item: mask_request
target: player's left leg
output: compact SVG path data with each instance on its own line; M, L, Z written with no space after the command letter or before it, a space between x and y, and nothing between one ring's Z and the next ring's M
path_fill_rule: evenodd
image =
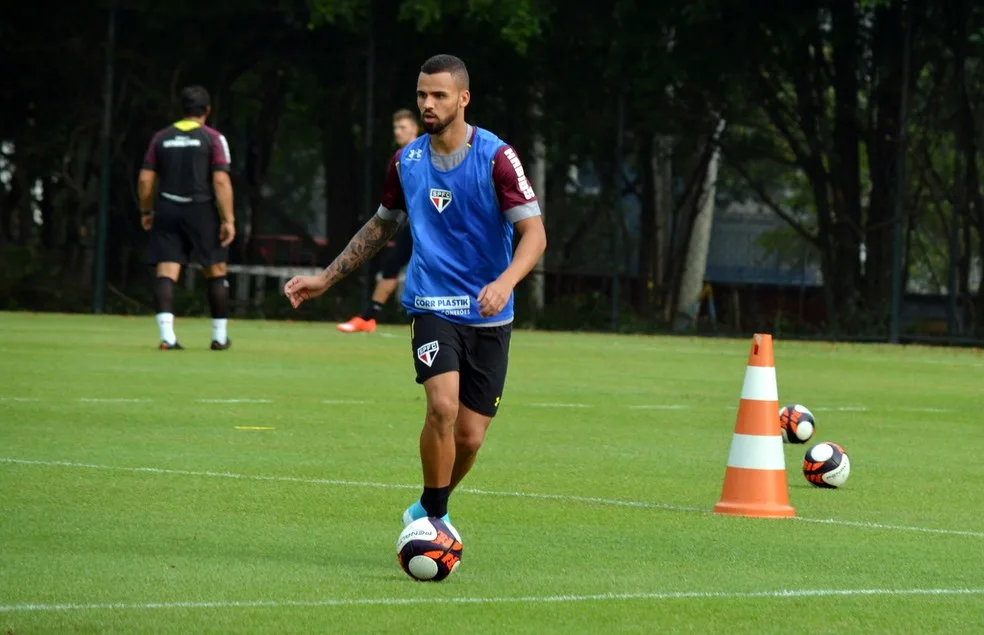
M159 346L160 350L180 350L184 347L178 342L174 327L174 317L173 308L175 284L179 278L181 270L181 264L177 262L158 262L155 267L154 299L155 303L155 318L159 328L160 342Z
M415 315L411 326L411 348L413 352L417 383L424 387L427 401L425 421L419 440L420 457L424 483L423 495L403 513L404 526L427 515L447 518L447 504L455 451L454 426L459 406L459 375L460 359L464 349L459 333L453 324L439 316L431 314Z
M220 225L218 216L212 204L195 205L194 213L186 216L187 225L186 229L192 240L207 281L208 295L212 324L211 350L225 350L232 346L227 334L228 318L230 301L227 273L228 248L222 246L219 234Z
M483 415L460 403L458 410L458 414L455 424L454 436L455 446L455 457L450 484L450 492L452 492L474 465L478 452L484 441L489 426L492 420L492 416Z
M460 402L455 427L455 443L456 451L450 487L452 492L474 465L479 450L484 442L489 425L497 413L503 392L508 365L508 354L511 335L511 324L494 327L483 328L468 327L466 354L461 363Z

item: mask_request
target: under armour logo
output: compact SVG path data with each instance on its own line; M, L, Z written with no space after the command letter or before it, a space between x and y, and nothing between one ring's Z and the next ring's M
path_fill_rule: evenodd
M418 161L422 159L423 149L412 149L407 152L407 156L406 161Z

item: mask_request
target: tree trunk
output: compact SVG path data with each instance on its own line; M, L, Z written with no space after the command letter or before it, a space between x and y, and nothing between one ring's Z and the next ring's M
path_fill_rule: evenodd
M899 3L877 9L872 44L876 82L872 97L876 112L872 130L867 141L871 185L871 197L865 229L865 241L867 252L864 274L866 309L883 317L887 323L891 308L890 304L894 266L893 249L895 225L895 212L899 174L899 153L903 151L900 136L903 68L901 62L905 35L902 11Z
M646 319L651 318L655 284L654 275L655 246L656 241L655 222L656 204L654 180L655 176L655 146L653 136L645 136L640 145L637 161L638 165L643 166L649 165L651 169L641 169L641 177L639 246L637 268L641 282L640 297L640 311Z
M680 198L674 201L669 217L668 242L665 275L665 282L661 294L664 321L672 322L677 304L678 295L695 215L700 211L697 204L706 175L708 163L716 146L709 140L694 158L692 167L688 166L689 174L687 184Z
M984 322L984 284L979 288L976 302L969 287L974 265L974 248L973 231L976 224L979 240L984 240L984 210L979 189L975 115L967 90L967 28L970 18L969 3L954 1L941 4L942 13L945 17L948 34L947 43L953 56L953 62L957 112L953 118L953 132L957 142L954 167L954 191L953 222L956 226L956 236L959 247L956 260L957 272L958 300L962 307L964 329L980 336Z
M973 317L974 333L977 337L984 337L984 279L979 284ZM978 254L984 254L984 218L978 217L977 223L978 243Z
M673 206L671 148L673 138L661 135L653 135L644 140L641 146L638 163L642 166L648 165L650 169L642 169L642 187L639 262L638 267L644 286L642 295L644 316L651 318L657 301L666 282L666 274L668 263L668 233Z
M247 130L247 144L245 162L246 195L249 201L251 234L261 231L267 211L263 189L265 185L272 157L277 131L286 103L286 74L281 72L279 68L274 67L267 70L262 81L262 107L255 120L250 121ZM256 255L254 242L250 241L247 254L247 259L253 259Z
M962 240L962 246L959 253L958 260L959 300L963 308L964 330L972 329L976 322L976 314L970 288L970 282L973 259L973 238L972 223L970 217L962 213L957 213L953 222L959 223Z
M958 102L958 122L957 137L964 170L961 198L965 206L964 212L966 220L967 238L969 242L970 227L976 225L978 241L978 254L984 256L984 197L981 192L980 173L978 160L977 127L976 117L967 86L967 58L964 41L954 44L954 49ZM984 282L978 289L972 317L973 332L977 336L984 336ZM965 256L968 262L968 277L973 255L969 244ZM958 37L966 34L965 24L961 21L957 29ZM967 305L972 304L968 288Z
M720 120L710 141L713 145L699 195L695 202L696 212L691 230L681 279L676 307L675 329L680 332L690 326L695 325L699 314L699 304L703 287L715 205L716 185L720 155L718 141L726 125L724 120Z
M359 206L357 202L358 189L352 185L359 182L357 168L360 163L348 152L341 150L352 145L350 120L347 105L347 98L340 94L324 112L322 135L322 150L325 166L326 232L328 259L332 258L343 249L359 227Z
M42 199L40 203L41 218L42 222L41 233L41 243L43 248L50 251L57 247L56 240L56 211L54 206L55 184L52 177L49 175L44 178L43 183Z
M22 245L30 245L34 234L33 209L34 200L33 195L33 169L29 173L26 165L18 169L14 176L15 179L20 181L21 187L24 194L21 198L21 204L17 210L17 221L18 225L17 238L17 244Z
M830 194L836 220L831 228L834 268L840 278L833 280L835 315L847 317L847 303L852 301L860 273L859 248L862 221L860 151L861 136L858 106L859 82L859 21L855 3L834 3L831 8L833 46L832 51L833 75L831 81L834 92L834 125L832 133L833 152L829 159ZM871 262L870 250L867 262Z
M673 181L674 175L672 158L674 143L673 137L666 135L658 135L655 140L654 188L655 206L655 230L654 279L657 287L663 287L667 286L668 263L670 248L670 220L673 213L674 205Z
M0 244L7 242L15 242L14 227L14 216L22 193L19 180L11 177L9 187L4 193L2 201L0 201Z

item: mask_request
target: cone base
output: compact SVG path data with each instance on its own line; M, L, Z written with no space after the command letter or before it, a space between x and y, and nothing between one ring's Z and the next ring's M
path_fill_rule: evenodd
M789 518L796 516L794 508L788 505L766 505L751 503L727 502L722 501L715 505L713 509L715 514L730 515L759 518Z
M726 469L724 485L719 501L714 508L715 513L756 517L795 517L795 511L789 504L786 475L785 470L764 470L730 467Z

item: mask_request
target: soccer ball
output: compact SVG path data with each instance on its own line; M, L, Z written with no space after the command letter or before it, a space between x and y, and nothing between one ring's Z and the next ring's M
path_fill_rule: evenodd
M460 536L451 523L436 517L426 517L417 520L406 526L399 536L396 547L399 564L405 573L413 579L419 581L431 581L435 582L443 580L452 574L460 562L463 548Z
M801 444L809 440L815 432L815 418L808 408L799 404L782 407L779 414L781 433L784 443Z
M803 472L806 479L816 487L825 488L839 488L845 484L850 474L850 459L842 447L835 443L823 442L813 446L806 452L803 463Z

